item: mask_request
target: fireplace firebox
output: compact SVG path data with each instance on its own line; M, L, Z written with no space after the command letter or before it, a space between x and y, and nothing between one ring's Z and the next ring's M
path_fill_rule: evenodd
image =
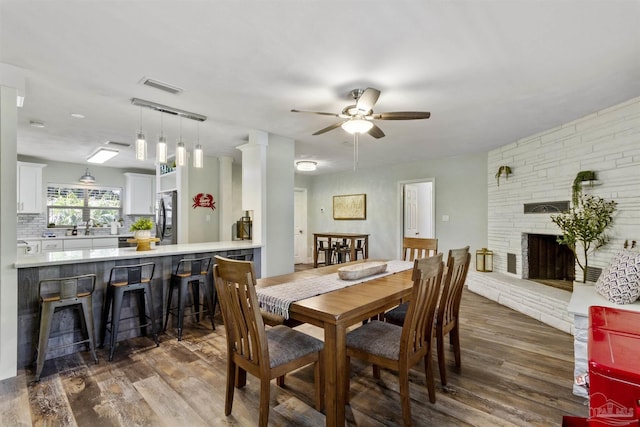
M542 282L549 281L559 281L572 282L575 278L575 264L573 252L566 245L562 245L557 242L558 236L553 235L535 234L524 233L522 238L523 256L523 278Z

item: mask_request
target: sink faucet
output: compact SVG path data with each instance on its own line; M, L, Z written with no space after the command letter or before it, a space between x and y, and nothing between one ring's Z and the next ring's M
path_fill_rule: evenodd
M90 235L90 227L92 224L92 219L88 219L85 226L85 235Z

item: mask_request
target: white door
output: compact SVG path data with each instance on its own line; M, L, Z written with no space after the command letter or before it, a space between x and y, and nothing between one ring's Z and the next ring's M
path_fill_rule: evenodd
M294 194L294 264L306 263L307 259L307 201L307 189L295 189Z
M418 188L414 185L404 185L404 237L419 237L418 212Z

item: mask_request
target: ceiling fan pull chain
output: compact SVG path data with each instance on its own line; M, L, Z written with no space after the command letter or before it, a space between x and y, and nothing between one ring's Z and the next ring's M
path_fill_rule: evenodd
M353 170L356 171L358 160L358 149L359 135L358 133L354 133L354 161Z

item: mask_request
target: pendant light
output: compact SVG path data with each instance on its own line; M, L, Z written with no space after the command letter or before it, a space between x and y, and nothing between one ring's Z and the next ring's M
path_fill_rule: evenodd
M146 160L147 156L147 145L145 137L142 131L142 107L140 107L140 129L137 135L135 143L135 155L137 160Z
M203 168L203 150L201 145L199 141L199 123L197 123L197 141L194 149L193 158L193 167L196 168Z
M177 166L184 166L186 163L186 149L184 144L182 141L182 119L180 116L179 123L179 128L180 130L179 135L179 139L176 146L176 151L175 160Z
M161 121L161 129L160 136L156 148L157 158L157 162L161 164L166 164L168 155L167 154L167 146L166 139L163 134L163 114L161 111L160 115Z
M87 168L84 174L79 179L79 181L85 184L94 184L96 181L95 177L91 175L88 169L89 168Z

